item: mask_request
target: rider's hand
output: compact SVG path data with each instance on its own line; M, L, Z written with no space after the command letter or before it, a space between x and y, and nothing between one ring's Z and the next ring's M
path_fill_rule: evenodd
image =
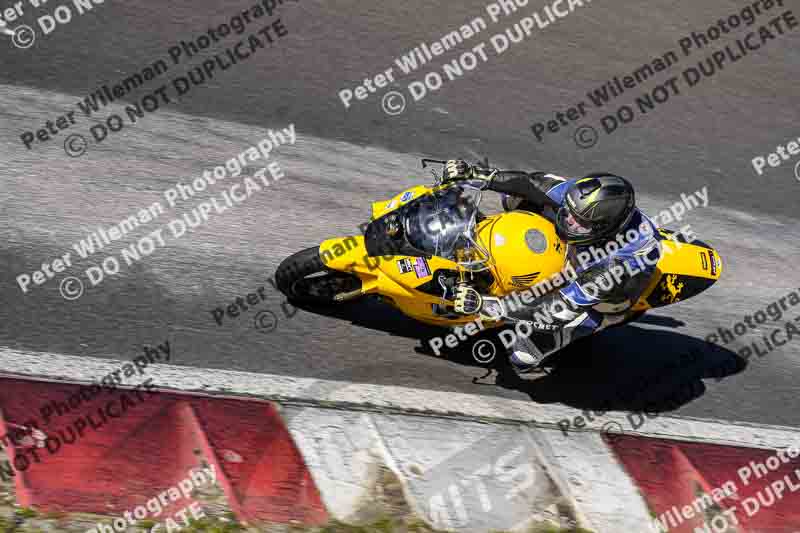
M454 306L456 313L470 315L479 312L482 306L482 298L478 292L474 289L465 284L460 284L456 289L456 294Z
M470 179L473 173L472 169L464 160L448 160L445 169L445 176L447 180L453 180Z
M465 180L482 180L488 183L492 180L494 173L492 170L475 166L471 167L464 160L448 160L445 167L444 178L445 181Z

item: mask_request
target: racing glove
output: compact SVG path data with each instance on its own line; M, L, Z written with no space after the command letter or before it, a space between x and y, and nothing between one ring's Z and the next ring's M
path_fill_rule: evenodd
M448 160L445 169L445 181L476 179L483 180L489 182L493 178L488 169L484 169L479 167L471 167L463 160Z
M483 303L480 294L473 288L465 284L460 284L456 287L454 308L456 313L467 315L471 315L480 311Z
M501 321L508 316L505 307L500 299L492 296L482 296L474 289L464 282L456 286L455 293L455 301L454 306L455 312L466 315L478 314L481 320L492 322Z

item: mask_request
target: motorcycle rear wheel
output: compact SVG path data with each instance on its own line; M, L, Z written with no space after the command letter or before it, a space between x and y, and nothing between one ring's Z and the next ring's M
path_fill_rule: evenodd
M296 253L284 260L279 266L275 275L277 287L291 302L315 305L332 305L339 302L334 299L336 295L347 293L361 289L362 283L357 276L331 269L325 266L319 255L319 245Z

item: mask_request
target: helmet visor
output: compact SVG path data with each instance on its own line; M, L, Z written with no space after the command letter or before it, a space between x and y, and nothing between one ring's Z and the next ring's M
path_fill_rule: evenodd
M593 228L583 224L575 218L569 209L565 207L561 207L557 214L557 224L564 230L567 235L576 237L585 236L591 234Z

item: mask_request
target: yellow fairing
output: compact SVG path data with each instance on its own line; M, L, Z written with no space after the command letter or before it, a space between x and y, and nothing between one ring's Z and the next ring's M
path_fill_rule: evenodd
M337 270L357 274L362 281L362 294L379 294L408 316L429 324L445 326L465 324L475 320L475 316L452 317L448 318L437 316L433 311L433 306L447 304L441 297L441 292L430 294L417 289L431 282L433 273L437 270L458 270L458 265L451 261L436 257L426 258L399 256L369 257L367 253L362 236L326 240L320 246L320 256L327 267ZM400 268L400 263L411 266L411 271Z
M554 226L541 216L521 211L515 211L490 217L480 223L476 231L478 241L489 253L492 259L490 268L495 279L495 284L492 288L493 295L504 295L514 291L526 289L562 270L565 263L566 245L557 235Z
M453 304L442 299L442 288L434 281L433 274L440 270L453 274L464 273L456 262L437 257L424 258L398 255L379 257L368 257L363 236L327 240L320 245L320 256L328 268L355 274L362 280L362 294L380 294L407 315L426 323L447 326L467 323L476 320L476 316L441 316L441 310ZM496 296L503 296L513 291L524 290L560 271L565 263L566 246L556 234L552 224L538 215L522 212L510 212L486 218L476 227L475 238L490 256L487 266L494 279L490 292ZM407 190L393 199L397 205L408 191ZM380 202L383 210L397 208ZM415 196L418 191L410 190Z
M434 189L423 186L417 186L403 191L392 198L388 200L373 202L372 207L372 220L377 219L409 202L434 190Z
M721 257L715 250L707 246L676 242L671 240L663 240L662 245L662 254L656 266L656 271L651 282L634 307L633 311L640 311L679 302L696 295L710 287L721 277L723 269Z

